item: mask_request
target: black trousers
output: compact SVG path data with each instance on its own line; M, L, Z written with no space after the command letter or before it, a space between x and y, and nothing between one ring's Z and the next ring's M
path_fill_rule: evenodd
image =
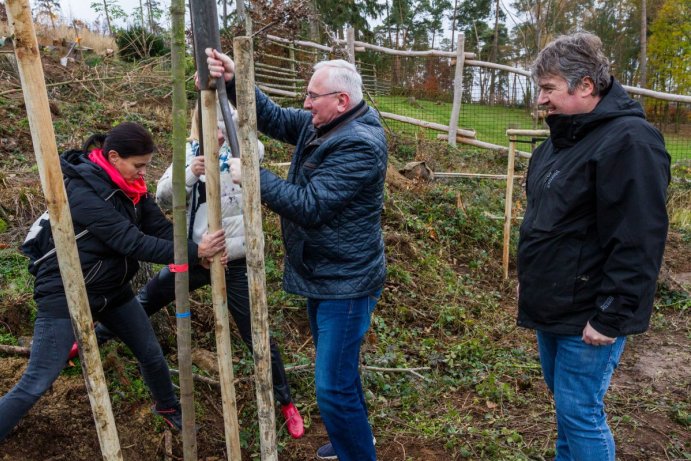
M246 259L242 259L228 262L226 273L226 285L228 305L228 309L236 324L240 335L244 343L252 351L251 318L250 304L246 264ZM143 287L137 296L149 317L175 300L175 277L166 266ZM280 351L275 341L271 337L270 346L274 395L281 405L289 404L292 400ZM190 268L189 275L189 292L210 284L210 271L198 265ZM96 333L100 343L107 339L108 335L101 326L97 326Z

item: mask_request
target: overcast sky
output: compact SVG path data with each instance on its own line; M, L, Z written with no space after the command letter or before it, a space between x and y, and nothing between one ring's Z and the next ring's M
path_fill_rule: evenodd
M98 14L93 11L90 6L94 1L102 1L100 0L60 0L61 7L63 16L68 19L79 19L84 21L90 23L98 19ZM117 4L128 14L132 13L134 9L139 7L139 0L117 0ZM170 7L170 0L159 0L160 8L165 12L166 18ZM101 18L102 22L105 19Z

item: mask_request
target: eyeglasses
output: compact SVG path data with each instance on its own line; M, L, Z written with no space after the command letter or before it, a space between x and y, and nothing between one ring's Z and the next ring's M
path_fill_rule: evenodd
M335 91L327 93L322 94L318 94L310 91L307 91L304 96L305 99L309 98L313 101L320 97L325 96L342 93L342 91Z

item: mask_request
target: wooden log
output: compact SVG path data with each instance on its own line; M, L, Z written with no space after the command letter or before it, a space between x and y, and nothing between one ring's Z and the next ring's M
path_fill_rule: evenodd
M274 66L262 63L255 63L255 67L263 72L268 73L272 73L277 75L281 75L291 77L297 76L297 71L293 71L278 66Z
M454 81L454 92L452 108L449 124L449 130L448 143L452 146L456 146L456 139L458 132L458 125L460 114L462 101L463 87L464 52L465 37L463 32L460 32L458 36L456 62Z
M257 87L263 91L268 94L273 94L286 97L293 98L299 98L303 95L295 92L282 90L274 88L272 86L260 84L257 84Z
M271 44L282 48L292 50L295 52L303 53L313 55L318 53L317 51L307 50L301 48L295 47L296 46L290 44L286 44L282 42L274 40L270 40Z
M503 266L503 275L505 280L508 279L510 246L511 226L511 220L513 201L512 203L514 180L514 168L516 152L516 139L512 138L509 144L509 148L507 164L507 173L506 178L507 180L505 196L505 215L504 224L503 247L503 256L502 260Z
M524 129L506 129L506 135L510 137L515 136L539 137L547 137L551 134L549 130L540 129L536 130Z
M264 57L266 58L273 59L281 61L290 62L307 66L311 65L312 64L304 61L294 60L292 60L287 57L269 54L265 54Z
M235 390L233 383L234 379L234 373L232 365L232 349L231 345L225 274L225 270L218 255L211 260L211 276L212 300L215 317L215 333L219 366L222 396L222 404L224 411L224 426L228 456L228 460L241 460L241 454ZM221 229L219 150L217 134L217 122L216 93L212 90L203 90L201 94L202 102L203 139L205 162L205 170L209 232L214 232Z
M284 38L268 34L267 38L273 41L298 45L300 46L313 48L328 52L332 52L334 48L316 43L315 42L299 40L289 40Z
M448 133L450 127L437 123L424 121L408 117L386 112L380 112L381 117L415 125L439 131L443 131ZM462 136L468 138L474 138L477 133L473 130L457 128L458 136Z
M457 142L482 148L499 152L504 154L508 154L508 148L504 146L498 145L492 143L481 141L475 139L463 137L459 135L457 138ZM533 155L530 153L521 151L517 151L516 155L523 158L529 158ZM447 135L437 135L437 139L443 140L447 140Z
M234 54L238 71L236 75L236 89L241 142L243 154L241 158L243 177L243 216L245 233L247 270L251 308L252 339L255 368L255 385L260 433L261 457L262 461L277 461L277 455L270 347L264 257L264 237L262 229L261 198L259 178L259 162L257 132L256 107L252 41L251 37L235 37L234 42Z
M356 47L374 50L387 54L411 57L443 57L456 58L456 52L451 52L435 50L419 51L398 50L375 45L359 41L355 41L354 43ZM466 60L476 58L475 54L467 51L464 55ZM344 40L337 40L341 44Z
M42 64L28 0L5 0L9 24L13 24L15 54L24 96L27 114L42 187L46 200L60 272L74 331L79 347L82 369L103 457L106 461L123 459L116 427L93 327L93 322L77 248L71 214L66 194L49 106Z
M496 69L517 74L528 77L532 76L529 71L506 65L488 62L471 59L466 61L466 65L473 66L482 67Z
M275 89L279 89L292 90L292 92L295 92L295 85L285 85L272 83L264 82L260 82L264 85Z
M185 56L186 52L185 33L185 0L172 0L171 4L172 40L171 53L173 96L173 169L172 174L173 196L174 259L175 265L188 266L186 204L186 180L185 167L187 127L187 102L185 86ZM188 461L197 461L197 447L195 421L194 388L191 351L192 332L189 296L189 271L180 271L175 273L176 328L178 364L180 371L179 378L182 419L183 460Z
M500 174L491 174L473 173L451 172L433 172L435 179L451 179L456 178L479 179L489 179L506 180L508 175ZM514 175L514 179L521 179L524 177L519 175Z

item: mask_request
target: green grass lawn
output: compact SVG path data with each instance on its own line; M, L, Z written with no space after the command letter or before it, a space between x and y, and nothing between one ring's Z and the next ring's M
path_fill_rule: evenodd
M462 104L459 124L460 128L474 129L478 140L508 147L508 139L505 133L508 128L533 129L534 125L529 112L524 109L476 104ZM448 125L451 111L451 103L417 99L412 105L405 96L377 96L375 105L380 111L393 113L425 121ZM691 162L691 137L672 134L665 134L667 148L674 162L682 161ZM440 132L397 121L386 119L385 123L395 132L411 135L422 132L426 138L435 138ZM527 146L518 149L529 150Z

